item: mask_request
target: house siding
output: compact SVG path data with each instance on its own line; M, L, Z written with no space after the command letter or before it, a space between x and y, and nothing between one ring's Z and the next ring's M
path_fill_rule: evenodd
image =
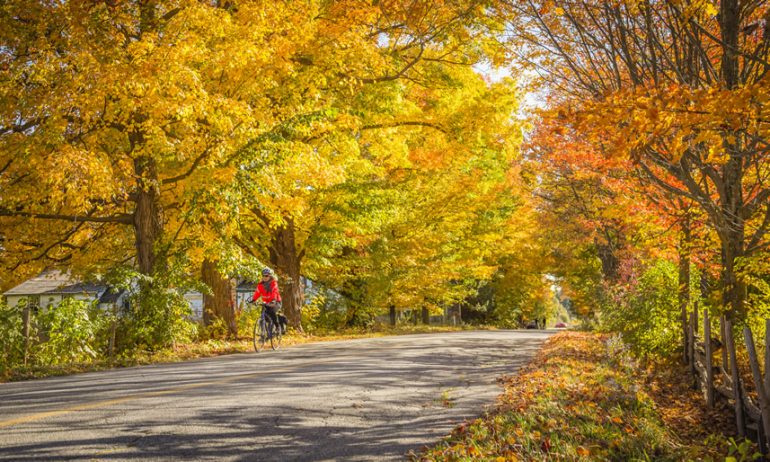
M98 299L98 294L68 294L64 295L58 294L43 294L34 294L24 295L18 294L10 295L6 295L6 302L8 307L15 307L19 305L23 299L30 297L39 297L40 301L40 307L44 308L48 306L57 306L62 301L64 297L71 297L77 300L83 301L92 302Z

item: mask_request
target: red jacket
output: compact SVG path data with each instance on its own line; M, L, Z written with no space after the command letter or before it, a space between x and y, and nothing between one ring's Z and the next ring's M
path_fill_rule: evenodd
M261 297L263 303L268 303L274 301L281 302L281 298L278 287L277 281L272 277L271 280L266 283L261 281L257 284L255 292L253 296L254 301Z

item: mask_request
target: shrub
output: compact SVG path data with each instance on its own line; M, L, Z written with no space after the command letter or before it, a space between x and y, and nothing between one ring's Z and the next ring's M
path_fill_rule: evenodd
M6 303L0 302L0 375L6 375L9 370L23 363L24 357L23 318L22 316L23 304L13 307L9 307Z
M604 310L601 318L602 328L615 332L619 332L635 353L665 356L674 353L681 343L680 311L678 305L678 269L674 263L659 259L646 268L634 286L622 288L623 296L616 298L616 303Z
M331 291L321 289L311 300L309 304L305 305L302 309L301 318L303 329L309 332L317 332L333 330L337 330L357 322L356 315L357 312L352 305L348 303L340 296Z
M95 349L97 341L97 334L103 321L93 303L72 298L66 298L56 306L52 306L40 311L37 317L40 330L45 336L45 341L40 343L36 349L36 362L45 365L55 365L93 360L99 355Z
M253 333L254 326L261 315L261 306L253 304L246 304L244 308L239 313L237 317L237 325L239 336L249 338Z
M131 309L121 324L122 340L121 350L126 353L136 350L146 350L153 351L172 346L178 343L191 341L197 337L198 325L190 319L192 314L189 304L184 297L184 289L171 289L165 287L164 281L151 281L140 284L141 290L130 297Z
M214 318L208 326L205 325L201 322L197 324L198 340L206 341L210 340L219 339L219 340L228 338L229 332L227 321L222 318Z

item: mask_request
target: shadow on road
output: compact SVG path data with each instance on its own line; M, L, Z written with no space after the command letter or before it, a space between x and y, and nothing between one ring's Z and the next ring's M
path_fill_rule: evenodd
M2 416L7 409L24 414L114 398L130 394L207 382L227 381L162 396L141 398L99 408L77 411L4 429L4 436L0 436L0 460L30 461L49 460L304 460L376 460L397 459L441 437L462 419L475 416L500 393L495 378L513 371L531 358L546 336L540 335L507 338L499 335L403 337L298 347L268 355L242 355L118 371L40 382L10 392L0 386ZM279 373L270 373L270 369L284 369Z

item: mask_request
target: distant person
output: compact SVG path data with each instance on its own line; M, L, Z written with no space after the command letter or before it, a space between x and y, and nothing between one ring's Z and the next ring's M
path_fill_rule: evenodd
M285 331L284 323L279 322L278 311L281 307L282 303L277 281L269 268L262 269L262 280L257 284L256 289L251 301L255 303L258 299L262 298L262 303L263 311L265 311L274 325Z

